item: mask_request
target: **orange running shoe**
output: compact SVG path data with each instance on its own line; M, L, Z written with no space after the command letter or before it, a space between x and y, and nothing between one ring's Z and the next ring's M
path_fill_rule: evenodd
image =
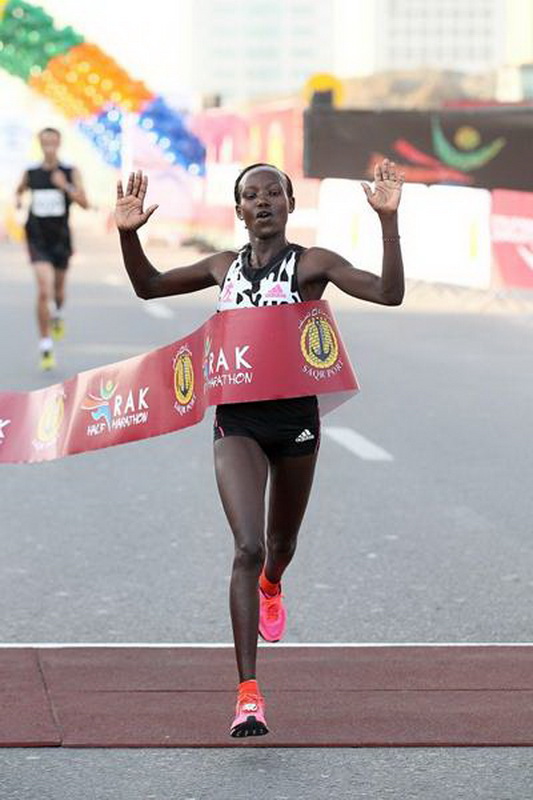
M269 732L264 715L265 707L265 702L258 689L244 688L240 690L239 688L234 719L231 726L230 733L232 737L262 736Z
M287 614L283 604L283 596L280 583L278 594L272 596L266 593L259 587L260 606L259 613L259 635L266 641L271 643L280 641L284 634L286 626Z

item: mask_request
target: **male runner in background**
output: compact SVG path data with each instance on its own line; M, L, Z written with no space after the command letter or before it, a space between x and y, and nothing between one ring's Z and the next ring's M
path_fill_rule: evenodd
M89 207L79 170L61 163L58 158L58 152L61 142L61 134L57 129L46 127L38 135L44 158L41 164L25 171L16 190L16 206L20 209L22 195L27 190L31 191L31 203L25 230L30 259L34 269L38 290L36 311L40 337L39 348L41 369L48 370L55 366L53 339L60 340L64 334L64 323L62 313L65 297L65 285L67 270L72 252L71 236L68 222L70 203L75 202L85 209Z

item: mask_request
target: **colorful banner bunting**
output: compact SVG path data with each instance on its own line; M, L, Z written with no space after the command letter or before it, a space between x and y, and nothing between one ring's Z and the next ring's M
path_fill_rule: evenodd
M21 0L9 0L4 4L0 3L0 67L25 81L32 89L48 98L70 119L77 121L80 131L91 139L107 163L117 167L121 165L121 132L123 115L131 113L138 115L138 123L154 143L163 151L165 159L170 165L178 165L195 175L204 173L205 149L202 143L188 128L184 114L168 106L163 98L155 95L142 81L133 79L114 59L69 26L62 28L56 27L52 18L40 7Z

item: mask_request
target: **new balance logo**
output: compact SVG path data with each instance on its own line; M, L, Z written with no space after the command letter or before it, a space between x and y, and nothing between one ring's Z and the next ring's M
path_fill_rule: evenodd
M6 420L0 419L0 439L4 439L5 438L5 434L3 429L8 425L10 424L11 420Z
M312 440L316 437L307 429L305 429L296 437L295 442L299 443L311 440Z
M258 711L258 706L257 704L252 702L253 703L247 703L243 705L242 710L244 712Z

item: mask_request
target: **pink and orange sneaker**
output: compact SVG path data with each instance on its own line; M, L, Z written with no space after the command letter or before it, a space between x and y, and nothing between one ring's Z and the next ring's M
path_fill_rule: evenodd
M264 715L265 709L265 702L256 683L254 688L253 686L239 687L234 719L231 726L230 733L232 737L262 736L269 732Z
M280 641L284 634L286 626L287 614L286 610L283 604L283 596L280 583L277 595L269 595L259 588L260 605L259 612L259 634L265 641L273 643Z

